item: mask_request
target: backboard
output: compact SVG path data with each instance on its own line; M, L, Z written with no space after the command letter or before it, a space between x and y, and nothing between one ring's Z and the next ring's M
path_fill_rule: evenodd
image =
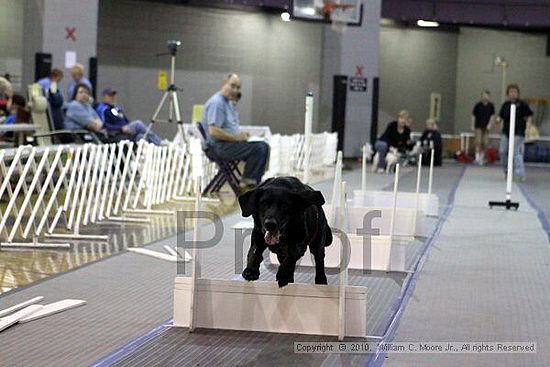
M348 25L360 25L362 20L361 18L362 8L362 0L293 0L293 17L298 19L318 21L344 23Z

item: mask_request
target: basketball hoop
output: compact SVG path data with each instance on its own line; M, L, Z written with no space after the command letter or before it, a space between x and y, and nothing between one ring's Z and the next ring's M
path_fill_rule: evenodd
M344 3L343 4L342 0L336 0L335 2L325 1L322 7L322 13L325 18L331 20L331 29L336 32L341 34L345 32L349 23L353 20L349 17L353 17L356 12L356 4Z

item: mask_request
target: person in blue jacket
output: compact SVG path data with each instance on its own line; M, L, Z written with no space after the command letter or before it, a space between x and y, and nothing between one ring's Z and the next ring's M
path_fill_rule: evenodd
M151 130L146 134L147 130L147 126L140 120L129 121L121 106L116 103L117 91L111 88L105 88L102 92L102 101L96 108L97 113L103 122L103 127L111 138L122 134L127 135L132 141L138 141L145 137L145 140L156 145L161 145L161 139L156 133Z

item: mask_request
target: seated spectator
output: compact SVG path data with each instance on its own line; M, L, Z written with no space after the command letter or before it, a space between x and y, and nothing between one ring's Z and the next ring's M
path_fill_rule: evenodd
M9 114L4 121L4 125L9 125L17 123L30 123L30 113L27 108L27 102L25 97L21 95L17 94L13 94L10 104L8 108ZM14 132L6 132L1 136L8 141L12 141L14 137ZM22 144L24 142L15 140L16 145Z
M434 166L442 166L442 151L443 147L441 134L439 133L437 125L437 121L434 119L428 119L426 122L425 129L420 139L423 155L423 165L429 165L431 158L431 153L430 151L433 146L434 149Z
M29 123L30 119L30 115L26 108L27 106L27 102L25 97L18 94L14 94L11 100L11 104L9 108L10 113L4 122L4 124L25 123Z
M131 140L138 141L145 137L147 142L157 145L161 145L161 139L151 130L147 131L147 126L140 120L129 121L121 107L121 106L116 103L117 92L111 88L107 88L102 91L102 101L96 108L97 113L103 122L103 125L109 137L117 138L122 134L129 136Z
M51 89L51 93L56 93L62 89L60 82L63 77L63 73L60 69L54 68L51 72L49 77L44 77L36 82L43 88L47 95Z
M90 97L91 89L85 84L77 84L74 89L70 104L68 103L64 121L64 128L71 130L87 129L93 132L99 132L102 128L103 123L90 103Z
M397 120L389 123L385 131L375 143L375 149L378 154L378 163L376 169L377 174L386 172L385 168L386 164L386 155L390 148L395 148L399 153L404 153L412 147L411 144L410 133L411 131L409 126L412 120L410 118L408 111L402 110L398 115Z
M62 92L62 87L60 83L63 77L63 73L60 69L54 68L51 72L49 77L46 77L39 80L37 82L43 89L49 105L52 121L55 129L64 129L63 123L64 117L62 109L64 101L64 98Z
M12 84L4 77L0 77L0 118L4 117L10 114L9 109L11 102L11 98L13 94Z
M72 79L69 83L67 90L67 97L68 101L72 100L74 94L74 90L77 84L84 84L88 87L90 97L92 94L92 85L90 81L84 76L84 65L76 63L71 69L71 73Z
M260 183L265 170L269 153L269 146L264 142L247 142L248 134L240 130L239 122L234 107L231 102L235 100L240 90L241 82L238 74L230 74L225 77L220 90L208 99L204 107L201 119L201 124L206 134L206 141L203 147L205 151L212 150L215 155L221 159L229 161L238 160L245 161L245 167L240 185L244 191Z

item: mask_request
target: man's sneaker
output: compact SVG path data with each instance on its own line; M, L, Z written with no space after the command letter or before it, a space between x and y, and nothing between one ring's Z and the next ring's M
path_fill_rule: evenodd
M385 173L385 169L381 168L378 168L376 171L376 173L381 174Z

